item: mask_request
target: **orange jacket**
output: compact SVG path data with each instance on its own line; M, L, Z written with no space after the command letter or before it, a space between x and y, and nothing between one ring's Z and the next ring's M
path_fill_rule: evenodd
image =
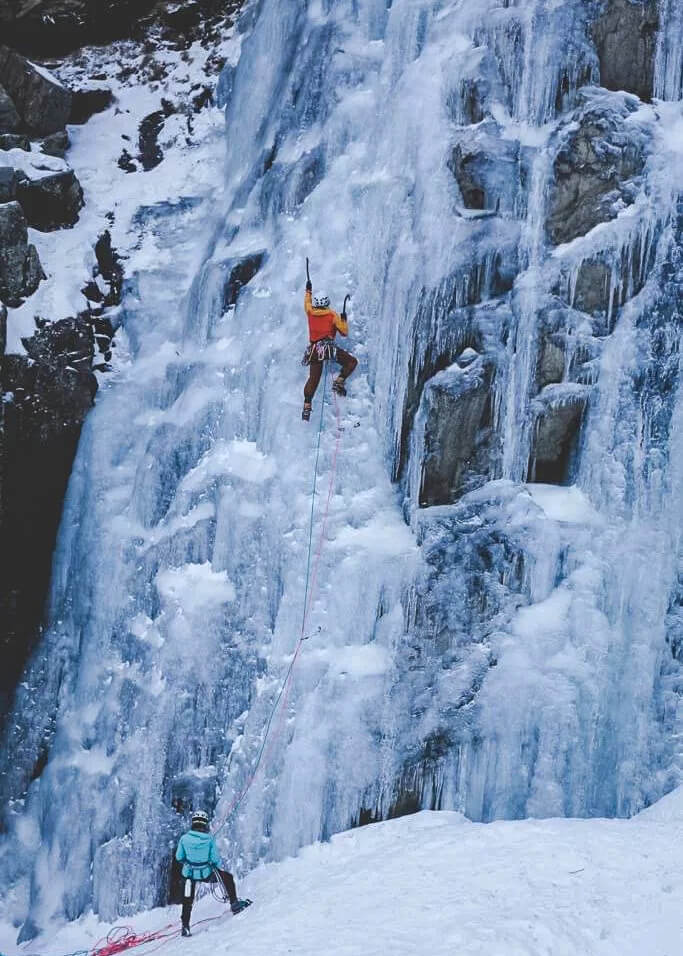
M305 294L304 305L309 325L309 336L312 343L325 338L334 338L338 330L342 336L348 336L348 325L347 320L330 308L314 308L312 304L312 295L308 290Z

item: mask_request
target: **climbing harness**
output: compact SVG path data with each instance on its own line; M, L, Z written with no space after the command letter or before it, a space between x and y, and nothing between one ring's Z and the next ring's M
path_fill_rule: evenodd
M337 359L337 347L333 339L329 338L324 338L310 344L305 351L301 363L304 366L310 365L313 360L320 362Z

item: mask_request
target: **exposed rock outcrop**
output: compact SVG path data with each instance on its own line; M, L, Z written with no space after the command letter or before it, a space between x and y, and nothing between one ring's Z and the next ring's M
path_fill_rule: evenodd
M163 152L158 143L158 138L163 127L165 120L176 112L175 106L167 100L162 99L161 109L150 114L143 119L139 128L139 159L144 170L148 171L156 167L163 159Z
M23 134L6 133L4 134L0 134L0 150L7 151L13 149L20 149L24 151L30 151L30 140Z
M5 706L39 633L62 503L82 425L98 387L91 369L96 349L92 323L86 318L73 318L45 325L24 341L27 355L0 356L0 379L4 417L0 446L0 537L13 546L0 548L0 651L4 665L0 670L0 704Z
M493 365L483 359L472 362L469 355L465 358L465 370L458 363L438 374L427 384L423 397L425 403L424 448L419 503L422 507L452 503L465 493L485 481L489 474L491 426L491 385Z
M22 208L17 201L0 204L0 248L2 252L0 259L0 300L13 307L20 305L24 298L34 293L44 275L36 248L28 243L27 223Z
M260 269L266 255L265 251L260 251L228 264L229 274L224 288L223 305L225 311L237 302L241 289L248 284Z
M611 90L622 90L633 93L645 101L652 98L659 15L657 0L607 0L604 11L593 26L592 31L599 59L601 85Z
M41 150L44 154L59 158L64 158L66 152L70 144L68 133L64 130L53 134L45 138L41 145Z
M93 87L72 90L72 102L69 123L73 125L81 125L85 123L94 115L107 109L112 105L114 98L112 91L105 87Z
M25 177L20 180L17 190L17 196L30 226L43 231L49 231L74 225L78 221L79 212L83 205L83 192L73 170L67 169L62 171L32 179Z
M0 133L13 132L20 128L21 121L13 101L6 91L0 85Z
M12 167L0 167L0 204L12 202L16 197L17 177L15 171Z
M31 135L45 136L64 129L68 121L71 109L71 93L46 71L37 67L15 51L0 45L0 83L11 97L21 118L22 124Z
M557 335L545 335L540 343L537 375L540 389L549 384L559 383L563 380L565 369L565 353Z
M537 412L533 445L529 468L529 481L563 485L571 483L573 462L578 448L581 422L587 402L588 389L580 385L550 387L545 389L537 401Z
M627 118L635 110L635 104L627 98L603 98L588 103L575 117L578 126L572 128L556 158L548 214L548 234L554 244L564 243L585 234L598 224L616 217L620 209L633 202L637 189L634 179L642 173L645 161L645 146L636 124L627 127Z
M53 0L5 0L0 11L0 21L6 41L26 54L41 57L61 56L87 44L105 44L117 39L139 38L153 26L166 41L176 40L180 46L205 36L215 23L239 9L244 0L195 0L189 3L168 2L164 0Z

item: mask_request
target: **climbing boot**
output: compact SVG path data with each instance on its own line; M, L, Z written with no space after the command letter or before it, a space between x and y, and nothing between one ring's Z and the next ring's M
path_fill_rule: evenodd
M302 414L302 420L309 421L311 416L312 406L312 402L304 402Z
M236 915L251 905L252 900L243 900L239 899L231 904L231 911L233 915Z
M333 391L337 394L341 396L346 396L347 392L345 388L345 379L339 374L333 381L332 385Z
M182 930L182 934L181 932L182 937L189 937L192 935L189 926L187 926L183 925Z

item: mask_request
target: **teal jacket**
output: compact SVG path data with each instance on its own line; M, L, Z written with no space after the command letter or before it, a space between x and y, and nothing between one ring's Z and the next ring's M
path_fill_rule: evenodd
M195 830L190 830L180 838L176 853L176 860L183 863L182 872L182 877L200 881L206 879L212 872L214 868L220 866L220 859L213 836L209 833Z

